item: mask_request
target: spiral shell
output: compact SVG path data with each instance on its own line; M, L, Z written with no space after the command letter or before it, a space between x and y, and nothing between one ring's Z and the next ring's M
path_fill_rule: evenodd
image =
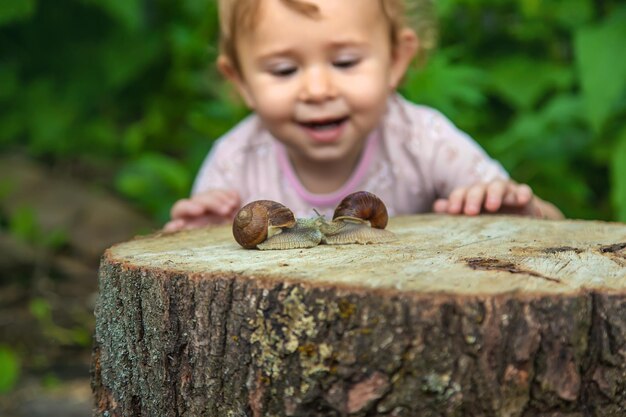
M236 215L233 224L233 235L236 241L243 247L249 249L254 248L268 238L268 231L274 228L291 228L296 224L296 220L293 214L288 208L281 204L270 200L257 200L246 205L239 210Z
M359 219L369 221L372 228L383 229L386 227L388 220L388 215L386 207L380 198L373 194L366 191L359 191L346 196L337 207L333 216L333 220L352 219Z

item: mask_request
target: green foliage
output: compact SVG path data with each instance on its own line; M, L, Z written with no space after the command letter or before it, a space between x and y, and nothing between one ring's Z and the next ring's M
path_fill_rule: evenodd
M529 183L539 195L555 203L570 217L626 220L626 172L623 168L626 160L623 133L626 128L626 56L619 51L626 36L626 7L615 1L595 3L590 0L576 0L545 2L526 0L511 2L492 0L446 0L437 3L441 29L440 48L425 68L409 76L403 90L410 99L437 107L480 142L518 181Z
M217 77L213 65L216 48L209 48L210 41L216 38L216 2L209 0L190 0L185 2L125 0L61 0L53 2L12 1L0 7L0 48L3 52L3 61L0 67L0 150L21 150L45 161L77 159L104 164L125 175L149 155L160 154L184 164L187 174L178 177L187 184L166 185L167 193L156 196L158 201L143 207L155 214L165 212L170 203L188 193L192 176L214 139L238 118L242 111L214 116L214 103L223 93L223 85L214 81ZM140 195L134 189L128 196L141 205L156 195ZM150 177L154 170L144 169L143 174ZM124 181L116 182L109 179L110 184L128 184Z
M38 323L46 337L51 341L59 344L68 346L75 345L83 347L88 347L91 343L91 332L84 326L75 326L72 328L63 327L56 324L53 318L51 305L48 301L42 298L35 298L29 301L29 310L32 316L36 318Z
M618 138L616 147L612 155L611 163L612 179L612 187L614 191L612 195L612 202L616 210L618 219L626 222L626 128L624 128Z
M589 122L597 132L601 132L608 119L614 114L613 110L618 100L622 96L626 87L626 54L618 53L621 49L626 38L626 7L622 7L600 24L590 25L581 29L576 32L575 43L577 61L580 73L582 90L586 108L586 116Z
M34 245L51 249L57 249L62 247L67 243L68 239L66 231L60 228L49 231L44 231L39 224L36 217L35 212L31 207L21 207L8 219L8 228L12 235Z
M4 345L0 345L0 394L10 392L14 387L19 377L21 365L20 360L16 352L8 346Z
M35 0L15 0L11 1L0 3L0 25L5 24L22 19L29 17L33 12L35 8Z
M247 113L215 71L217 37L216 0L167 1L163 0L60 0L53 2L20 0L5 2L0 7L0 47L3 52L0 68L0 150L20 150L44 161L81 160L111 167L112 176L102 180L163 222L173 202L188 193L192 179L213 141ZM518 181L529 183L539 195L557 204L568 216L626 221L626 188L625 171L626 55L621 53L621 44L626 37L626 7L620 1L558 0L547 2L536 0L437 0L436 5L441 33L439 46L423 69L413 68L407 76L402 92L414 101L435 106L480 142ZM10 222L17 233L33 239L37 228L25 212Z
M189 171L176 160L159 154L147 153L139 156L136 160L132 161L121 170L117 179L117 188L123 193L149 209L161 218L167 218L168 212L159 212L169 207L163 207L162 200L171 201L177 197L183 195L187 192L190 179Z
M54 374L50 373L47 373L42 377L41 382L42 386L47 389L51 390L57 388L62 385L62 382L60 378Z
M455 119L460 116L460 111L465 107L477 107L485 104L486 98L484 94L485 74L477 68L460 64L452 65L452 56L457 55L451 48L435 55L424 69L419 72L413 72L409 73L403 85L405 97L416 102L428 104L447 114L451 118Z

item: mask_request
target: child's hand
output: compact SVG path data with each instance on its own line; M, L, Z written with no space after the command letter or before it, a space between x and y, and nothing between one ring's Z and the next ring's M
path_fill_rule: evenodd
M477 215L483 212L514 214L545 218L559 219L563 217L557 208L535 196L529 186L525 184L518 184L509 180L496 180L492 182L477 184L467 187L458 188L452 191L447 199L437 199L433 205L433 211L439 213Z
M186 229L198 228L210 224L217 224L226 222L232 220L240 204L240 198L237 192L233 190L221 190L211 190L195 195L188 199L182 199L176 202L171 210L171 220L165 224L163 231L170 232Z

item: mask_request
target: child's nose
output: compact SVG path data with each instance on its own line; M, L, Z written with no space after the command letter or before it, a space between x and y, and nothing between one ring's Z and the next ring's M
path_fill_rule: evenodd
M333 81L331 72L325 68L317 67L309 69L305 72L300 96L301 100L306 101L315 102L335 98L337 94Z

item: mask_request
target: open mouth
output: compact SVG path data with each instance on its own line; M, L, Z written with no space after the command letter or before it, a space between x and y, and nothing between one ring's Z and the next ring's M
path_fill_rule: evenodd
M341 126L344 122L348 120L348 117L341 117L343 118L321 120L317 121L303 122L299 123L304 127L318 131L331 130Z

